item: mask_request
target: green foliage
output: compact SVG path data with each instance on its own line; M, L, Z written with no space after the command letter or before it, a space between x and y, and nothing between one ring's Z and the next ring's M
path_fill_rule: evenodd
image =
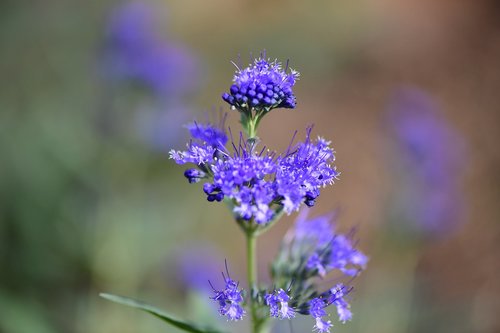
M181 320L177 319L171 315L155 307L133 299L126 297L109 294L105 293L101 293L100 296L108 300L124 305L145 311L162 320L167 323L185 331L189 332L198 333L222 333L224 332L214 329L205 327L201 327L191 323L185 322Z

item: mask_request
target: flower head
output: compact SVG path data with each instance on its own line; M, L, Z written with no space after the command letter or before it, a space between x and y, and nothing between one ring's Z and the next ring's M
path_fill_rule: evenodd
M203 168L205 172L204 166L205 164L213 161L216 157L217 152L223 148L228 139L224 131L220 128L211 124L200 124L195 122L187 126L193 139L187 144L187 150L183 151L170 150L170 158L176 161L177 164L182 164L191 163ZM197 181L194 181L185 173L186 178L192 183ZM203 177L195 177L199 179Z
M271 317L276 317L282 319L284 318L289 319L295 317L295 312L293 308L289 305L290 298L286 291L280 289L271 293L265 294L264 298L266 303L270 309L270 313Z
M443 116L432 97L421 90L407 88L397 92L390 105L388 115L389 127L396 145L394 162L399 165L401 172L396 173L397 187L397 195L394 200L395 227L399 230L406 228L414 234L416 233L426 237L438 237L447 235L463 223L463 215L464 200L460 186L460 177L467 165L464 161L465 145L462 137ZM406 225L400 221L407 221Z
M329 302L335 305L337 309L337 313L340 321L344 323L352 319L352 314L350 310L350 304L345 300L345 296L348 294L349 290L345 285L341 284L337 284L334 288L330 289L330 294L331 294Z
M307 214L301 213L298 218L293 229L290 230L288 238L285 241L276 268L280 271L284 269L281 273L296 275L307 279L317 275L324 278L328 273L335 271L350 277L355 276L366 267L368 261L368 257L355 247L355 243L353 240L353 232L346 234L337 233L331 221L334 216L333 214L321 216L311 219L307 219ZM289 267L295 267L294 271L290 272L282 267L286 262ZM302 282L298 279L297 283Z
M325 321L322 317L328 315L324 309L326 306L325 302L320 298L313 298L309 303L309 313L316 321L312 331L316 331L322 333L329 333L332 326L331 321Z
M242 289L239 289L239 284L228 276L223 275L225 282L225 288L219 291L212 287L213 291L215 295L211 299L217 302L219 306L219 313L223 316L227 316L229 320L241 320L244 315L245 315L245 311L242 306L243 300L244 302Z
M223 129L209 124L201 124L197 122L192 123L187 125L187 129L188 128L193 139L195 139L205 143L206 144L213 147L224 147L228 140L227 136Z
M336 169L332 164L335 160L334 150L330 146L330 142L320 137L314 142L311 140L310 135L312 128L308 128L305 142L298 143L292 152L280 159L276 175L277 191L283 198L283 202L284 208L287 213L298 210L303 202L309 207L314 206L315 201L319 194L320 188L333 183L338 176Z
M268 110L279 107L288 108L295 108L296 104L296 99L292 89L300 74L292 69L287 74L288 66L283 70L281 63L276 60L272 61L262 56L254 60L254 63L243 69L238 68L233 79L234 84L230 88L229 92L222 95L223 100L238 109L251 109Z
M333 164L335 159L333 150L326 141L321 138L315 141L310 139L311 128L308 129L305 141L290 147L286 153L280 155L265 149L257 150L255 142L246 141L241 134L238 146L232 141L233 151L231 152L223 146L227 140L225 133L220 129L209 124L204 125L194 124L189 126L192 138L185 151L171 151L169 156L179 164L191 163L199 166L201 173L192 168L184 174L191 184L204 178L209 180L202 186L208 201L221 201L225 198L229 199L233 207L233 212L239 221L252 221L259 225L263 225L269 222L282 210L288 214L299 209L303 203L312 207L320 192L320 188L333 183L338 174Z
M360 270L365 268L367 263L368 259L365 255L354 247L351 239L345 235L339 234L341 235L335 235L326 246L318 246L309 258L306 265L308 269L318 270L319 275L323 277L329 272L336 269L349 276L355 276Z
M187 49L170 41L163 40L159 23L158 9L144 1L135 0L118 7L111 14L107 27L104 71L114 80L131 80L139 83L162 97L176 98L191 92L196 85L197 69L196 59Z

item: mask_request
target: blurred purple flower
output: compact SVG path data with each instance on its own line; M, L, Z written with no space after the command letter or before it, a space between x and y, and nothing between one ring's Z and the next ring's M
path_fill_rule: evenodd
M407 88L397 92L389 107L389 123L397 145L396 162L401 165L402 173L401 184L398 183L398 193L396 197L396 209L397 223L401 220L410 222L410 227L425 234L437 236L445 234L458 226L463 215L462 207L464 202L460 189L460 177L465 167L465 147L463 139L439 112L437 107L431 97L422 91Z
M136 81L160 96L166 98L176 98L192 91L197 82L197 65L194 57L187 49L162 38L159 22L161 18L158 14L162 10L145 2L139 1L134 1L118 7L111 13L106 30L104 72L110 77L117 80L131 80Z

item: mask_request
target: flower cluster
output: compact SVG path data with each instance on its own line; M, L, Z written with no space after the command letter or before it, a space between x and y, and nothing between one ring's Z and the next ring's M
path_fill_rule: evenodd
M204 184L203 189L209 201L220 201L225 198L229 199L233 206L233 212L239 220L248 221L254 221L258 224L265 224L271 221L282 209L288 214L299 209L304 202L309 207L313 206L321 188L334 182L338 175L336 169L332 164L335 159L334 151L326 140L319 138L315 141L311 140L311 129L308 129L305 141L292 146L283 154L279 155L264 149L258 151L254 143L244 140L241 134L238 146L233 142L234 151L232 153L224 147L227 138L221 130L211 125L204 125L196 124L189 127L191 131L192 139L185 151L171 151L170 156L179 164L193 163L197 165L199 169L188 169L185 174L191 184L207 177L208 182Z
M315 319L315 323L313 330L321 333L326 332L330 332L330 328L333 326L331 320L325 320L322 318L328 315L325 309L332 304L336 306L339 319L342 323L344 323L352 318L352 314L350 310L350 305L344 298L350 290L343 284L337 284L337 285L321 295L320 297L316 297L310 300L307 304L306 310L304 310L305 313L310 315Z
M268 60L262 57L255 59L253 64L243 69L238 69L233 80L234 84L230 88L229 92L222 95L223 100L238 109L252 109L269 110L277 107L290 108L295 108L296 104L296 99L292 89L299 75L300 74L292 69L287 74L288 64L283 71L281 63L276 60L272 61Z
M130 80L135 81L163 97L174 98L180 95L184 95L192 91L196 84L197 65L194 56L185 48L163 38L159 24L160 18L157 14L160 8L155 8L148 3L140 0L135 0L118 7L111 13L106 32L104 62L103 71L115 80Z
M219 291L212 287L213 291L215 295L211 298L219 304L219 312L222 316L226 316L230 320L240 320L244 317L245 312L242 306L243 300L243 293L242 289L239 289L239 284L228 276L223 275L225 282L225 288Z
M289 232L288 236L285 240L279 257L275 264L274 270L276 275L283 275L289 278L295 278L308 279L317 275L323 278L329 273L336 270L347 276L356 276L361 270L365 269L368 259L362 252L355 248L355 244L352 238L353 232L349 234L342 234L336 233L331 223L333 216L331 215L320 216L313 219L307 219L307 212L302 212L299 216L293 229ZM290 274L296 274L296 277Z
M352 288L341 283L321 294L314 283L316 277L323 278L332 271L347 277L352 277L358 274L366 267L368 259L363 253L354 247L352 236L336 233L331 224L332 215L308 219L303 212L297 220L294 228L292 228L284 239L280 252L273 264L272 270L274 282L280 285L294 281L290 289L290 296L296 301L291 303L296 312L313 316L316 322L314 329L320 332L329 332L331 321L326 321L322 319L327 314L325 308L333 304L336 308L339 320L343 322L350 320L352 316L349 304L345 298Z
M312 219L307 219L305 214L301 214L283 242L281 250L273 264L272 274L274 283L279 286L289 285L287 289L280 288L269 291L264 289L256 292L261 296L256 298L262 306L266 306L270 317L282 319L291 319L298 314L311 316L315 322L313 329L321 333L330 332L332 321L323 319L328 315L327 310L329 306L335 306L339 322L351 321L352 315L347 297L352 288L342 283L337 284L328 290L320 292L315 284L317 277L323 278L325 273L336 271L340 273L339 278L343 276L350 278L365 268L368 258L360 251L354 247L352 242L347 235L336 233L330 222L332 216L322 216ZM211 298L219 303L221 314L233 320L241 319L243 312L240 304L244 300L236 282L224 276L226 287L224 291L214 290L215 296ZM328 261L324 260L323 272L315 267L309 267L309 261L318 251L330 253ZM334 239L343 239L337 244Z
M331 304L336 308L339 322L347 322L352 316L347 297L352 288L340 282L326 291L318 283L331 273L339 274L336 278L339 282L344 278L352 279L365 268L368 258L356 248L352 232L348 234L339 234L331 224L332 216L323 216L308 220L305 214L301 214L295 225L285 237L277 257L272 266L273 288L261 287L255 280L255 238L269 228L283 213L290 214L304 206L313 207L322 188L335 182L338 176L334 163L336 154L328 141L320 137L314 140L311 135L312 128L307 128L304 141L295 142L295 134L286 152L279 153L258 146L257 128L261 119L270 110L277 107L295 108L295 98L292 89L298 76L297 72L282 68L279 62L266 60L261 57L245 69L238 69L229 92L223 95L223 99L240 112L242 125L248 137L241 132L235 141L231 130L227 136L223 126L195 123L188 126L191 137L186 149L181 151L171 150L170 157L178 164L194 164L194 168L186 170L184 174L190 183L204 182L203 190L209 202L225 201L232 209L235 219L247 236L248 276L249 291L245 293L233 279L223 274L225 285L223 290L212 289L215 295L210 298L218 303L220 314L231 320L241 320L245 313L242 304L249 304L253 332L260 332L267 318L290 319L298 314L311 316L315 322L313 330L322 333L329 333L333 322L327 319L327 309Z
M387 113L389 129L393 136L391 141L396 144L394 157L394 161L401 171L395 177L397 190L397 194L394 198L393 220L398 222L393 225L396 230L409 229L412 235L416 233L429 238L447 236L463 223L463 204L464 200L460 186L460 177L467 166L463 158L466 154L464 140L452 125L444 118L432 97L424 92L416 89L407 88L398 90L391 102ZM399 223L404 220L408 223Z
M289 319L295 317L295 312L293 308L289 304L290 298L286 291L280 289L271 293L266 293L264 298L267 306L269 306L270 312L270 316L282 319L284 318Z

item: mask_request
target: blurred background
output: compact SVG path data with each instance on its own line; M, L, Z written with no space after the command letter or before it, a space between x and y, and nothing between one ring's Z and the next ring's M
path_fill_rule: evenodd
M345 232L355 225L360 248L371 257L367 270L354 281L352 323L335 325L334 332L400 333L405 332L500 332L500 205L500 148L500 7L497 1L416 0L212 1L101 1L50 0L30 2L3 0L0 9L0 333L178 332L149 315L102 300L97 293L104 291L136 297L184 318L213 323L233 332L246 332L248 323L229 324L217 316L215 307L207 299L206 277L217 280L227 258L233 278L245 281L244 238L224 206L206 202L200 184L189 185L182 175L185 170L168 159L169 149L182 149L188 137L183 125L193 119L204 120L221 107L228 112L219 95L228 89L235 69L230 62L240 55L244 64L265 48L268 56L289 62L302 76L295 89L299 106L294 110L274 110L263 122L259 134L268 146L283 151L296 128L302 136L306 125L315 124L314 132L334 141L341 180L323 192L311 216L339 209L338 229ZM295 218L290 215L259 240L260 280L269 281L267 270L282 237ZM309 332L313 326L311 318L276 323L275 332ZM228 125L237 129L237 115L230 111Z

